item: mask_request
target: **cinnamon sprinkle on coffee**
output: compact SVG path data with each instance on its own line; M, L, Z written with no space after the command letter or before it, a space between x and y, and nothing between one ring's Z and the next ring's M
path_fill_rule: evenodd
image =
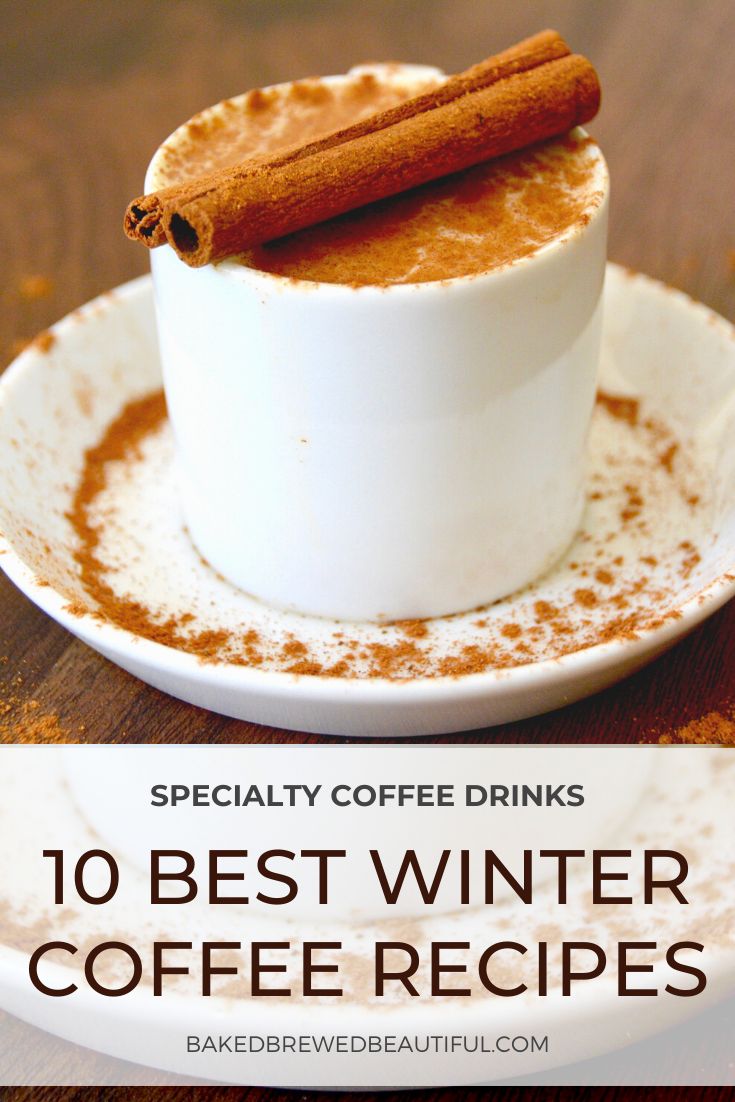
M193 632L186 631L192 617L190 613L158 620L155 612L134 598L116 593L108 578L108 569L98 556L100 540L100 525L91 520L92 507L106 488L110 465L116 462L130 462L140 457L142 442L162 427L166 420L167 413L163 392L159 391L128 404L108 428L100 443L86 452L83 472L67 516L77 537L78 543L74 556L79 567L82 584L94 603L93 610L95 614L136 635L204 658L216 659L229 639L229 633L221 629L205 629ZM68 610L76 613L79 609L72 604Z

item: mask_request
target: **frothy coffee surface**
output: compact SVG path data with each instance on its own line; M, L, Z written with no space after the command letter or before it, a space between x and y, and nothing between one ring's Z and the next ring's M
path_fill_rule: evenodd
M238 260L247 266L291 278L359 286L436 281L480 273L503 266L532 253L555 238L588 221L603 197L600 172L601 156L597 143L577 130L568 135L477 166L242 253ZM409 70L390 65L355 73L338 83L313 79L265 90L255 90L195 117L161 148L155 164L154 186L159 187L237 163L249 156L274 152L347 125L441 83L431 70Z

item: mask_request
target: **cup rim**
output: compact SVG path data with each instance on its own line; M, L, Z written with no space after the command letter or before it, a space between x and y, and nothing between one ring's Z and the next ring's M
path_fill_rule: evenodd
M609 203L610 179L608 166L600 146L595 143L596 154L594 162L596 188L592 195L586 218L574 222L559 234L523 255L483 271L432 280L410 282L351 284L287 276L242 264L233 257L201 268L242 283L264 284L270 288L286 288L310 291L330 289L336 294L426 294L457 285L471 285L481 280L496 278L547 257L583 235L605 215ZM366 73L382 74L385 78L394 75L447 77L445 72L436 66L399 62L373 62L355 65L343 73L312 78L328 84L339 84L352 77ZM223 103L240 104L250 94L250 89L237 95L221 100L200 110L178 126L159 144L147 167L144 186L146 191L157 190L153 178L157 170L156 162L165 150L195 122L219 110ZM279 91L299 81L289 80L261 87L260 91ZM579 125L569 132L587 137L589 132ZM159 248L171 250L171 246L166 243Z

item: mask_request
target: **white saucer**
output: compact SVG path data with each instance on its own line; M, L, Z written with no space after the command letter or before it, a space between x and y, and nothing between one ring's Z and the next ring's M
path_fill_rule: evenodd
M680 293L610 265L605 293L606 313L601 386L606 393L640 402L598 404L591 437L590 498L583 531L561 564L535 585L487 609L416 625L340 624L273 610L231 587L200 561L180 523L167 425L143 441L138 456L110 468L107 488L95 505L91 520L104 523L98 552L113 590L150 608L157 623L186 616L175 648L136 635L99 614L81 583L68 511L87 449L98 441L125 404L161 386L150 281L144 278L102 297L66 318L19 357L0 381L0 565L27 596L85 642L145 681L179 698L230 716L291 729L352 736L401 736L462 731L507 722L556 708L609 685L650 661L735 594L735 333L728 323Z
M629 754L656 755L655 776L624 821L605 842L613 847L659 847L666 823L665 846L687 853L690 865L686 891L689 905L590 906L589 878L570 875L568 901L560 914L554 878L537 886L532 907L498 899L491 909L476 907L422 917L398 916L355 925L326 916L310 920L271 911L266 916L241 906L211 906L198 900L184 907L152 908L148 875L124 863L118 894L103 907L82 906L70 896L62 908L51 903L48 869L38 863L54 822L54 843L68 853L80 854L100 845L100 837L84 819L63 779L67 747L47 747L33 754L33 769L28 768L28 747L3 748L3 796L0 812L0 896L0 1008L67 1040L135 1063L213 1080L273 1086L344 1086L363 1074L365 1083L396 1086L461 1085L536 1073L618 1049L684 1022L733 993L735 976L731 881L733 850L725 824L732 820L734 773L727 749L627 750ZM665 997L662 986L674 980L659 951L652 973L641 978L641 986L656 986L661 993L655 999L618 996L615 968L566 999L554 980L545 999L533 994L533 953L509 966L503 983L528 982L530 992L519 998L495 998L476 990L471 998L431 997L422 970L421 997L412 998L395 987L376 1000L370 963L374 941L404 939L417 947L426 962L431 940L467 941L475 948L508 938L531 946L540 940L596 941L612 959L619 940L655 941L661 948L688 939L703 942L707 988L696 998ZM160 999L145 983L124 998L95 998L79 974L82 961L90 947L115 938L139 948L149 970L149 947L154 940L292 941L291 980L297 992L301 941L312 937L343 942L344 998L250 998L245 977L217 979L210 998L202 998L197 965L187 977L168 977ZM303 1080L304 1065L264 1055L186 1057L186 1035L293 1034L408 1034L443 1033L549 1037L549 1051L452 1057L448 1054L397 1064L395 1059L315 1063ZM83 949L73 962L63 953L47 981L61 988L76 982L80 988L70 999L48 998L33 990L28 977L28 956L40 943L63 940ZM630 1055L628 1082L647 1082L646 1048ZM702 1083L701 1051L690 1052L693 1078L672 1081ZM130 972L120 961L108 962L115 983ZM30 1083L43 1083L44 1069L32 1062ZM252 839L259 828L251 822L245 833ZM317 1074L334 1077L321 1084Z

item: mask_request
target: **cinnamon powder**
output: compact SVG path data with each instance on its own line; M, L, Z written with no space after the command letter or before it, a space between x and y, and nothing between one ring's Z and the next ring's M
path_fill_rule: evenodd
M679 449L677 443L673 443L660 455L659 460L660 464L668 473L672 473L673 469L673 464L674 458Z
M573 226L585 223L602 198L595 181L600 153L594 141L575 132L413 190L242 253L243 264L289 278L340 283L356 286L440 280L486 271L527 255ZM161 148L156 167L156 188L179 186L192 177L224 169L249 157L273 155L296 143L308 142L404 102L413 94L430 91L443 82L430 74L409 85L362 72L335 86L313 78L285 88L253 91L235 101L228 101L192 120Z
M90 518L93 505L106 488L110 463L129 461L139 458L142 444L152 434L159 430L166 421L167 413L163 391L158 391L128 404L108 428L100 443L86 452L83 472L67 516L76 534L78 543L73 556L79 567L81 583L93 601L97 615L134 634L206 658L216 658L229 637L225 631L206 629L192 634L185 629L191 618L191 614L168 618L162 622L157 621L152 610L133 598L117 594L106 578L107 569L98 556L101 530ZM84 612L88 609L72 606L72 611Z
M364 72L336 85L317 78L296 81L283 88L253 89L236 100L226 100L215 110L206 111L188 122L161 147L156 166L156 186L160 188L180 183L196 175L204 175L237 163L247 157L278 152L298 143L312 140L399 104L416 92L427 90L441 83L441 79L431 74L415 82L413 87L401 82L379 81L373 73Z
M617 419L625 422L632 427L636 426L638 422L640 402L635 398L613 395L603 390L597 390L597 402L604 407L609 414Z
M534 597L534 586L512 603L499 602L490 613L471 614L471 624L454 633L454 617L424 621L409 620L377 627L357 624L333 632L328 640L300 636L296 616L288 633L263 623L258 614L235 628L225 615L219 625L205 611L183 606L179 612L164 612L114 588L115 564L104 563L101 546L111 511L106 497L114 465L125 464L133 480L147 442L164 428L167 415L163 393L157 392L130 403L109 427L99 443L88 451L68 516L76 536L75 560L88 601L75 601L72 612L89 613L138 635L209 661L285 672L297 676L402 679L465 675L517 666L574 652L596 644L634 639L681 615L665 588L664 577L671 577L671 593L676 595L677 578L695 571L699 554L692 541L681 539L662 557L651 555L647 537L640 535L637 558L634 544L625 557L607 549L608 537L603 531L593 539L583 532L576 549L566 586L560 586L553 601ZM622 420L632 433L647 434L650 471L660 470L658 443L664 430L639 416L638 401L604 394L598 404L599 416ZM649 508L637 483L627 483L616 457L607 474L594 471L590 498L618 500L620 495L643 515ZM632 467L643 485L648 477L637 459ZM651 567L658 567L658 578L651 579Z
M429 629L426 621L417 619L397 621L392 625L398 629L409 638L416 639L424 638L428 635Z
M583 224L598 201L593 186L596 144L589 138L571 135L475 167L242 253L241 262L247 266L294 279L361 286L438 281L485 272L527 256L576 225Z
M11 687L0 686L0 744L14 744L35 743L58 744L78 742L79 738L64 727L56 713L44 711L39 701L35 699L25 699L19 695L21 679L17 678Z
M735 708L731 707L727 714L717 711L712 711L671 732L660 735L658 741L661 745L683 744L716 745L731 747L735 747Z
M43 330L37 334L32 338L18 338L11 342L9 349L10 354L12 358L19 356L22 352L31 347L44 354L49 353L56 343L56 337L50 330Z

